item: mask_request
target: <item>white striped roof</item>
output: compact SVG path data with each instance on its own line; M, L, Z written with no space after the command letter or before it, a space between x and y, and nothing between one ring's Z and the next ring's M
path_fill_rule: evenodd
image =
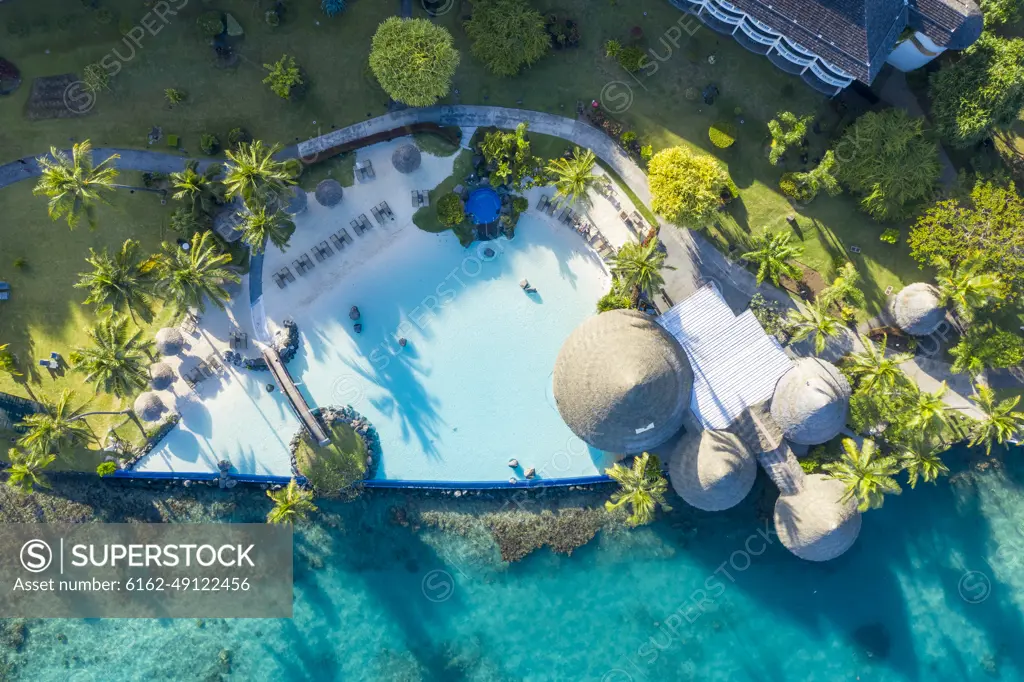
M695 417L708 429L725 429L749 407L770 399L779 379L793 365L774 337L767 335L750 310L735 316L715 285L710 284L662 314L657 321L680 342L689 359L694 373L691 409Z

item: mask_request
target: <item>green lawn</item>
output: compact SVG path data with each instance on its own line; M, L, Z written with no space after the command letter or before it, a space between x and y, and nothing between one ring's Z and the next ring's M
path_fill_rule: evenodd
M333 494L364 478L367 467L366 463L367 453L365 443L349 425L335 422L328 427L328 433L332 444L322 448L310 442L308 435L304 435L296 454L297 469L323 494Z
M450 193L457 185L464 182L465 177L473 170L472 161L473 153L468 150L461 150L454 161L452 174L430 191L430 205L418 209L413 216L414 223L422 230L433 233L439 233L451 229L438 220L436 207L439 199L446 194ZM454 232L459 236L461 242L466 245L472 241L472 228L467 223L454 228Z

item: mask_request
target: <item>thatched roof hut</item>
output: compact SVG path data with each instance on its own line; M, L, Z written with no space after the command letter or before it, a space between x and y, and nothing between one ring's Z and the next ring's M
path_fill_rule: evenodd
M184 345L184 338L179 329L175 328L162 328L155 334L155 344L157 349L162 355L169 356L176 355L181 352Z
M164 390L170 387L174 380L175 376L171 367L165 363L159 362L151 365L149 369L150 373L150 386L155 390Z
M935 286L925 283L914 283L903 288L894 298L891 307L891 312L894 320L898 327L909 334L917 336L925 336L934 332L945 318L946 312L945 308L940 302L940 292Z
M845 425L851 393L850 385L834 365L817 358L804 358L795 362L793 366L778 382L771 402L771 416L783 432L785 438L796 444L814 445L826 442L837 435Z
M693 375L688 359L679 343L651 317L635 311L613 310L590 318L577 327L562 346L555 364L553 380L554 398L562 418L574 433L593 447L616 454L633 454L648 450L666 441L679 430L691 398Z
M305 190L297 186L293 186L283 197L288 201L283 210L288 214L294 216L306 210L308 203L308 198Z
M739 503L750 491L756 478L757 464L755 456L735 434L718 430L704 430L696 432L688 432L684 438L680 439L669 461L670 480L674 489L681 498L692 506L707 511L718 511L730 508Z
M816 474L805 477L801 492L780 496L775 505L774 520L776 531L783 545L800 558L811 561L826 561L841 555L853 545L858 536L861 526L861 516L854 500L840 501L846 487L840 481Z
M143 420L152 422L159 420L167 408L157 394L153 392L146 392L139 395L134 404L134 410L137 416Z
M315 199L321 205L327 207L332 207L340 203L343 197L343 188L335 179L325 179L318 184L315 191Z
M404 174L410 173L418 169L421 163L421 152L414 144L404 144L396 149L392 156L392 162L395 169Z

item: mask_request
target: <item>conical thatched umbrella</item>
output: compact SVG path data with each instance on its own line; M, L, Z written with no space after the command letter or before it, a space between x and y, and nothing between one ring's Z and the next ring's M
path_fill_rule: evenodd
M679 441L669 461L671 483L679 496L690 505L706 511L718 511L730 508L739 503L750 491L756 478L757 465L755 457L737 436L729 432L716 430L706 430L698 432L690 431Z
M851 389L848 382L833 365L817 358L806 358L796 361L791 369L786 372L776 385L771 404L771 415L788 440L798 444L814 445L826 442L838 434L846 422Z
M393 165L400 173L407 174L412 172L419 168L421 163L421 152L414 144L404 144L396 149L392 156L392 161Z
M165 390L172 384L175 375L171 367L165 363L160 362L150 365L150 386L155 390Z
M940 302L940 291L932 285L925 283L914 283L902 289L893 300L891 310L894 320L899 327L909 334L917 336L925 336L934 332L945 318L946 311Z
M330 179L325 179L318 184L315 191L315 198L318 203L326 207L332 207L338 204L342 200L343 194L343 188L336 180Z
M145 392L138 396L134 404L134 410L137 416L145 421L157 421L166 410L166 407L158 395L152 392Z
M684 350L673 337L650 317L635 311L615 310L591 317L574 330L560 350L553 373L554 398L562 418L574 433L593 447L618 454L634 454L650 449L666 441L680 429L691 397L693 374Z
M800 558L811 561L826 561L839 556L851 547L857 538L861 527L861 515L856 509L856 502L852 499L845 502L840 501L846 487L840 481L816 474L805 477L802 489L798 493L780 496L775 505L774 520L776 531L782 544Z
M296 215L306 210L308 202L307 192L298 186L291 187L290 196L286 195L285 197L289 201L283 210L290 215Z
M161 328L155 336L155 342L157 350L163 355L168 356L176 355L181 352L184 345L184 339L180 331L176 328Z

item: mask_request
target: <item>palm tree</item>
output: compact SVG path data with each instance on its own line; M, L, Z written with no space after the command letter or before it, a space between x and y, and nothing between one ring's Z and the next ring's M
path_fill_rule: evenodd
M851 354L846 361L846 369L853 377L859 377L859 390L869 390L876 387L884 391L888 391L907 381L907 377L899 367L902 363L912 359L913 354L903 353L886 357L887 335L883 335L882 341L877 347L868 336L861 335L860 338L865 350L860 353Z
M571 205L577 202L588 203L588 190L598 184L604 181L604 176L592 173L597 158L590 149L583 151L578 147L574 147L572 157L568 159L562 157L550 160L545 170L552 176L555 189L555 201L561 204L566 203Z
M861 512L881 507L886 493L899 494L902 490L894 477L901 469L899 461L895 456L880 456L874 441L867 438L859 449L854 440L846 438L842 440L843 452L840 460L828 463L823 466L828 476L842 482L847 487L841 501L855 499Z
M92 271L80 274L80 280L74 287L86 289L88 293L85 304L99 304L102 312L112 313L127 310L133 321L137 322L135 315L136 311L140 312L144 319L148 319L152 302L151 290L152 286L152 273L155 263L152 258L140 259L138 255L139 242L128 238L117 253L112 258L105 249L99 254L90 248L90 256L85 260L93 267Z
M206 298L222 310L231 297L222 285L227 282L240 282L240 276L225 267L231 260L231 256L220 252L213 240L211 231L191 236L190 248L186 251L175 244L164 242L162 246L163 252L159 258L160 284L162 290L166 292L169 301L182 315L193 306L204 312Z
M997 402L993 390L987 386L979 384L976 388L976 394L970 398L985 416L971 425L969 445L973 447L981 443L985 443L986 453L990 455L993 444L1003 445L1012 438L1024 434L1024 412L1014 411L1021 399L1020 394Z
M176 200L184 200L190 202L193 213L208 212L218 203L223 200L224 187L214 178L222 171L220 164L211 164L202 173L198 173L198 161L189 159L184 170L180 172L174 172L169 175L170 182L176 191L172 196Z
M978 257L972 254L954 266L946 258L939 256L934 258L933 263L938 270L936 280L940 293L940 299L943 304L953 303L959 314L967 320L971 320L974 311L983 307L991 301L1003 298L1005 294L1000 276L992 272L984 272L985 268Z
M44 411L25 416L22 420L22 425L27 429L18 441L19 445L32 451L47 454L56 454L63 448L85 443L92 439L92 434L83 418L89 414L70 406L75 393L66 388L61 394L56 403L44 403Z
M671 507L664 501L668 483L661 472L661 466L658 457L645 452L633 459L632 468L627 468L618 463L604 471L608 476L619 483L620 487L605 504L606 510L611 511L628 504L631 509L631 513L626 522L631 526L645 525L653 519L656 508L659 504L665 511L671 511Z
M630 291L632 307L636 307L642 294L652 297L665 283L660 271L664 266L666 254L660 247L659 239L653 238L645 245L635 242L629 242L622 247L612 262L612 273L621 280L623 289Z
M241 196L248 205L267 203L279 196L288 185L294 184L294 180L283 163L272 158L282 148L277 144L265 149L263 143L257 140L250 143L240 143L237 150L227 150L226 155L229 161L224 182L227 198Z
M149 377L147 368L148 360L146 352L149 342L143 340L142 331L136 328L134 332L129 330L128 319L118 315L99 322L89 333L92 343L90 347L76 349L69 357L77 370L86 374L86 381L95 383L97 393L101 389L118 397L123 398L146 388Z
M794 279L800 275L800 269L794 264L787 262L791 259L799 257L803 252L802 247L796 244L791 244L791 234L782 231L774 232L766 230L754 239L755 250L743 254L742 258L751 260L760 264L757 274L757 284L759 285L766 279L779 286L780 277L784 275Z
M919 478L926 483L935 482L939 476L948 474L950 469L941 461L941 448L930 447L925 438L918 437L910 444L902 447L900 453L900 460L903 467L908 473L908 479L911 489L915 488Z
M942 399L948 388L945 380L935 393L928 393L918 390L909 409L909 417L906 423L907 428L920 430L922 432L928 432L934 429L940 429L950 423L949 408Z
M817 301L806 306L806 308L791 311L787 318L787 323L792 333L792 340L798 342L814 336L814 354L819 355L824 351L827 339L838 335L842 329L842 323L840 319L828 312L828 304Z
M274 524L288 523L293 524L297 521L306 519L309 513L318 509L312 502L314 492L299 487L293 478L286 487L276 491L267 490L266 495L276 503L267 516L267 522Z
M15 356L8 350L9 344L0 344L0 373L5 373L15 378L23 376L17 369Z
M860 276L855 265L851 262L847 261L840 269L832 284L821 291L817 298L827 305L849 305L861 306L865 305L865 297L860 285Z
M120 157L116 153L97 165L93 165L91 143L87 140L73 145L71 157L52 146L49 157L43 156L37 159L41 172L41 178L32 193L49 197L48 213L51 219L57 220L65 216L69 227L76 228L84 214L90 227L95 227L94 205L96 201L107 203L103 191L113 191L117 170L108 164Z
M249 245L254 254L262 253L268 240L282 250L286 249L295 228L294 223L288 215L279 209L268 209L266 205L262 204L250 209L241 225L243 241Z
M7 485L23 494L29 494L34 492L35 487L46 488L50 487L46 480L42 475L42 470L49 466L56 458L53 454L48 454L32 451L27 453L12 447L8 453L10 464Z

